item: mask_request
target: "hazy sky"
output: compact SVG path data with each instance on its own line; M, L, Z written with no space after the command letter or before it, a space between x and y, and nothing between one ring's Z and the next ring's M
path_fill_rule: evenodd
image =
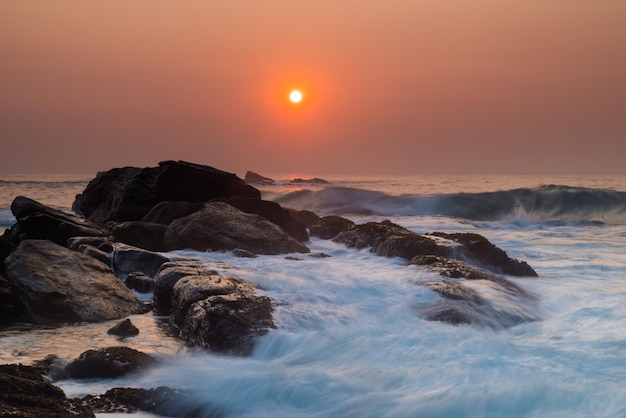
M626 0L331 0L169 1L141 0L111 1L0 1L0 172L94 172L124 165L151 166L164 159L181 159L213 166L242 175L247 169L263 173L292 172L314 173L626 173ZM301 88L305 99L296 106L287 100L291 88Z

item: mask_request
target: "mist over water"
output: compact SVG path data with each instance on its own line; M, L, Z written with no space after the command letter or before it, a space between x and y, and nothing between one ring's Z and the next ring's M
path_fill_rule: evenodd
M100 393L113 386L154 388L161 385L191 390L193 403L183 407L201 409L203 416L248 417L445 417L457 416L508 417L626 417L626 250L626 226L623 220L624 190L607 183L594 188L572 182L566 187L528 184L500 191L480 189L483 185L471 184L471 193L463 194L449 188L434 194L424 193L422 182L414 184L414 192L407 193L409 184L382 178L368 189L356 181L322 187L282 185L262 188L264 197L272 196L286 206L296 203L307 209L329 214L343 206L346 216L358 223L388 219L416 232L478 232L512 256L527 261L540 274L538 278L507 278L538 299L528 303L497 297L487 283L471 283L472 289L491 298L489 316L509 308L521 310L537 319L511 327L464 325L458 326L423 320L416 312L441 298L420 283L437 278L430 271L407 265L404 259L377 257L366 249L357 251L332 242L314 238L307 244L314 253L324 252L332 257L322 258L298 255L301 260L289 260L282 256L261 256L255 259L236 258L228 253L176 252L202 260L219 271L257 284L277 304L274 317L277 327L260 339L251 357L244 358L218 355L182 347L148 316L139 321L140 336L128 341L134 348L157 354L164 363L144 373L115 380L58 382L69 396ZM90 326L15 332L0 331L0 353L4 362L28 362L54 352L69 357L84 349L113 344ZM443 197L473 204L472 210L497 216L462 216L446 214L441 210L461 210L445 204L429 214L415 200ZM506 201L511 195L534 194L544 203L493 212L492 203Z

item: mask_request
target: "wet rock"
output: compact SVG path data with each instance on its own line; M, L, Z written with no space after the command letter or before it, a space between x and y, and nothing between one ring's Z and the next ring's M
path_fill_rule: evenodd
M126 347L109 347L104 349L94 350L89 350L82 353L79 357L68 364L66 368L69 377L73 379L100 378L116 378L137 371L144 369L155 364L156 360L148 354Z
M339 216L326 216L318 219L318 222L310 227L310 232L311 236L315 236L324 239L334 239L339 233L347 230L355 225L354 222Z
M298 252L304 253L309 252L308 248L282 231L277 225L258 215L245 213L223 202L213 202L205 204L202 210L186 217L177 219L169 225L165 235L165 245L171 249L193 249L201 251L214 250L231 250L239 248L258 254L274 254Z
M90 236L103 237L108 235L108 230L93 223L66 213L59 210L53 209L31 199L21 196L15 198L11 206L11 209L20 227L20 233L19 240L32 239L46 239L65 246L69 238L79 236Z
M167 226L158 223L154 223L134 221L127 221L115 225L112 229L112 237L114 241L124 243L136 247L152 251L166 251L164 243L164 237Z
M465 259L473 263L484 267L499 274L505 274L515 276L525 276L538 277L537 273L526 262L510 258L507 253L490 242L484 237L478 234L472 233L458 233L450 234L439 232L435 232L430 235L447 239L462 244L461 248L455 248L454 252L448 256L455 258Z
M278 203L264 200L238 197L230 197L213 200L227 203L243 212L247 213L260 215L278 226L286 233L301 242L309 240L309 235L304 225L299 221L293 218L288 210L281 207Z
M254 286L231 277L214 275L210 276L187 276L181 279L174 285L172 297L172 313L170 317L170 323L178 328L180 337L189 345L202 347L225 354L249 354L253 348L256 338L266 333L270 328L274 328L272 317L273 308L270 300L266 297L254 295Z
M287 208L293 218L300 222L307 228L309 228L314 225L319 221L320 217L312 211L304 210L299 210L291 209Z
M244 181L247 183L252 184L258 183L263 184L273 184L275 183L273 179L266 177L251 171L247 171L244 177Z
M0 239L0 273L3 273L5 270L5 260L17 247L16 245L9 241L9 239L3 236Z
M66 247L75 251L79 251L79 247L82 245L88 245L96 248L106 253L111 253L113 250L113 245L108 238L102 237L82 237L79 236L68 239Z
M144 306L122 282L112 272L106 265L90 257L45 240L26 240L7 258L7 277L23 305L30 320L37 323L52 324L83 321L94 322L116 319L145 311Z
M20 301L18 296L16 293L14 288L4 275L4 273L0 271L0 325L9 323L21 317L25 312L24 306Z
M110 267L111 265L111 258L110 254L100 250L90 245L82 244L78 247L78 251L103 263Z
M215 168L181 161L163 161L156 167L140 168L132 167L116 168L99 174L88 184L83 193L77 196L72 207L75 212L96 223L104 224L109 221L140 221L158 202L171 201L205 202L218 197L240 196L260 199L260 192L233 174L222 171Z
M135 336L139 334L139 329L132 324L131 320L127 318L121 321L107 331L107 334L114 335L125 338Z
M417 234L387 220L380 222L371 222L359 225L355 225L348 229L344 230L332 239L334 242L343 243L349 247L353 247L358 249L371 247L371 251L378 255L390 257L401 257L409 260L418 255L445 255L446 250L433 239Z
M39 367L19 365L6 364L0 366L0 416L5 417L34 418L48 417L59 418L96 418L89 407L83 406L80 401L67 399L62 390L44 378L45 370Z
M233 250L232 249L232 254L236 256L236 257L245 258L254 258L258 257L253 253L249 251L242 249L237 248Z
M141 222L147 222L168 225L176 219L190 215L202 209L203 205L203 202L194 202L178 201L176 202L162 202L156 205L142 218Z
M188 276L205 276L218 275L217 271L211 269L196 262L184 261L169 262L162 265L158 273L154 294L154 308L157 313L163 315L169 315L171 311L171 302L174 285L181 279Z
M171 257L167 255L146 250L124 244L116 244L113 256L113 270L119 275L126 275L135 272L142 272L150 277L154 277L163 263L171 261Z
M153 389L119 388L115 388L109 389L104 395L89 395L81 399L82 403L88 406L96 413L134 413L138 411L143 411L166 417L180 417L182 418L204 416L200 408L194 406L194 401L188 392L161 386ZM212 414L211 417L217 417L217 415Z
M127 287L140 293L147 293L152 292L155 286L155 283L150 276L148 276L142 272L133 272L129 273L125 281Z

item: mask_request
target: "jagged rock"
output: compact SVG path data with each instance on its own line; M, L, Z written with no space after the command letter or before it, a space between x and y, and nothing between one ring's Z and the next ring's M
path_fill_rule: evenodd
M31 199L21 196L15 198L11 206L11 210L16 219L20 227L20 231L19 240L32 239L46 239L65 246L69 238L79 236L91 236L102 237L108 235L108 231L104 228L98 226L88 221L66 213L59 210L53 209Z
M154 288L155 284L151 277L141 272L133 272L128 274L125 282L127 287L140 293L147 293L151 292Z
M188 418L202 416L202 409L194 405L194 401L188 392L161 386L153 389L119 388L115 388L109 389L104 395L89 395L81 399L82 403L90 407L94 412L99 414L114 413L134 413L138 411L143 411L166 417L175 417Z
M7 259L7 276L24 306L28 316L33 322L51 324L85 321L94 322L116 319L145 311L144 306L122 282L112 272L106 265L92 258L45 240L25 240Z
M97 378L116 378L138 370L144 369L156 363L156 361L152 356L128 347L109 347L104 349L94 350L89 350L83 353L76 359L69 363L66 367L67 372L70 378L76 379Z
M171 257L167 255L146 250L124 244L116 244L113 256L113 270L119 275L126 275L135 272L142 272L150 277L154 277L163 263L171 261Z
M210 276L187 276L179 280L174 286L172 296L172 311L169 322L178 328L180 337L189 345L203 347L217 352L229 354L249 354L253 348L256 338L266 333L270 328L274 328L272 317L273 308L270 300L266 297L254 295L254 286L231 277L214 275Z
M182 261L176 262L169 262L162 265L159 271L154 292L154 308L157 313L163 315L169 315L171 311L171 303L173 288L176 283L181 279L187 276L205 276L218 275L217 271L211 269L196 262Z
M334 242L342 243L350 247L354 247L358 249L371 247L371 251L378 255L390 257L402 257L409 260L417 255L438 255L442 256L446 253L445 248L437 244L435 240L415 233L406 229L387 220L380 222L370 222L359 225L355 225L348 229L344 230L333 238Z
M458 233L450 234L439 232L434 232L431 235L455 241L462 245L460 254L458 247L455 249L454 258L466 259L497 273L507 274L514 276L527 276L538 277L537 273L526 262L510 258L507 253L490 242L484 237L478 234L472 233Z
M131 320L127 318L127 319L121 321L107 331L107 333L111 335L115 335L119 337L123 337L123 338L135 336L139 334L139 329L132 324Z
M114 241L124 243L136 247L152 251L166 251L164 243L164 237L167 226L162 224L136 221L127 221L115 225L112 229L112 236Z
M238 197L224 198L216 199L213 201L222 201L246 213L255 214L262 216L271 222L277 225L286 233L300 242L308 241L309 236L304 225L300 222L293 218L288 210L281 207L278 203L264 200Z
M72 237L67 241L66 246L68 248L75 251L80 251L79 248L82 245L88 245L106 253L111 253L113 250L113 245L108 238L100 237Z
M247 183L252 184L256 183L265 184L273 184L275 183L273 179L266 177L251 171L247 171L244 177L244 181Z
M193 249L201 251L214 250L231 250L239 248L258 254L275 254L297 252L309 252L308 248L282 231L277 225L258 215L245 213L223 202L212 202L206 204L202 210L186 217L177 219L169 225L165 235L165 244L170 249Z
M307 228L309 228L314 225L319 221L320 217L312 211L304 210L298 210L286 208L294 219L300 222Z
M0 417L31 418L49 417L54 418L96 418L89 407L83 406L80 401L67 399L63 391L44 378L45 370L40 367L6 364L0 366Z
M77 250L82 253L99 261L105 264L110 267L111 263L111 256L107 253L96 248L90 245L85 244L81 244Z
M315 236L324 239L333 239L341 232L347 230L355 225L354 222L339 216L327 216L319 218L318 222L310 227L310 232L311 236Z
M180 161L165 161L159 163L158 167L139 168L133 167L116 168L108 171L99 173L77 197L72 207L75 212L94 222L103 224L109 221L136 221L142 219L158 202L171 201L205 202L218 197L240 196L260 199L260 192L234 175L211 167Z
M322 184L329 184L330 182L326 180L319 178L304 179L300 178L295 178L290 181L293 183L303 183Z
M168 225L176 219L190 215L202 209L203 205L203 202L194 202L179 201L175 202L162 202L156 205L143 217L141 221L155 223L164 225Z

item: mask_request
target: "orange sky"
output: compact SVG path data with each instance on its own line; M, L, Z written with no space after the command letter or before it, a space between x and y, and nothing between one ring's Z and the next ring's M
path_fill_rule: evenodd
M165 159L183 159L242 174L248 169L262 173L290 172L375 174L380 173L626 173L626 2L622 0L443 0L335 1L251 0L162 2L150 0L108 1L18 1L0 1L0 172L93 172L123 165L148 166ZM288 104L289 89L296 87L303 90L306 98L297 106Z

